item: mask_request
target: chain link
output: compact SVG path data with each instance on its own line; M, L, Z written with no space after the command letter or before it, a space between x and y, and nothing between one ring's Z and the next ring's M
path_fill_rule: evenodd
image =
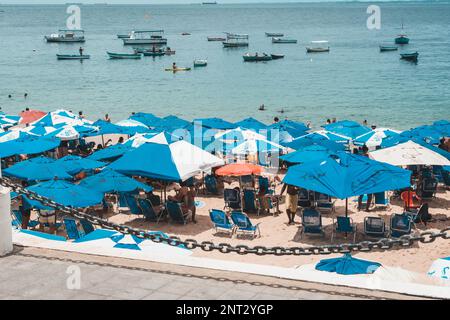
M404 235L397 239L383 238L376 241L364 241L353 244L347 243L343 244L301 247L272 247L258 246L250 247L246 245L233 245L226 243L215 244L210 241L199 242L194 239L188 239L182 240L176 236L172 236L162 237L160 233L131 227L130 226L117 224L91 214L80 211L70 207L63 206L48 198L26 189L7 178L1 176L0 184L41 203L54 209L78 219L82 219L86 220L92 224L106 229L115 230L121 233L133 235L139 238L150 240L157 243L163 243L173 246L181 246L191 250L199 248L206 252L217 251L225 254L233 252L242 255L248 254L284 256L289 255L299 256L308 255L327 255L335 253L370 252L376 250L384 251L389 250L395 247L404 248L409 248L419 242L425 244L431 243L439 238L447 240L450 239L450 227L447 227L437 232L424 231L418 235ZM448 221L449 219L439 218L438 221Z

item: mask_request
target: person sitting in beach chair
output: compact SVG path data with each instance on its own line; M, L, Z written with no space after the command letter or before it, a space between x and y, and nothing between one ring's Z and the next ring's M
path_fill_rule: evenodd
M387 233L385 221L382 218L378 217L365 217L364 222L364 234L369 237L374 238L380 238L385 237Z
M325 235L323 230L322 223L322 217L320 213L320 212L313 208L304 208L302 211L302 222L301 220L302 226L300 236L302 238L304 233L305 234L314 235L319 235L323 236Z
M250 235L254 238L258 232L259 238L261 235L259 225L259 223L255 225L252 223L247 215L239 211L233 211L231 214L231 218L235 226L235 229L236 235L241 234L246 235Z
M228 208L232 210L241 209L241 199L240 190L239 188L235 188L233 189L224 189L224 195L225 207L223 208Z
M192 178L180 183L175 185L176 192L176 196L169 195L167 200L173 201L179 203L184 214L190 213L192 222L196 224L195 215L196 211L195 202L195 198L196 192L194 184Z
M410 217L406 214L394 214L391 216L390 223L390 236L396 238L398 238L404 235L407 235L411 233L412 227L412 222Z
M216 233L222 232L229 233L231 238L235 230L235 225L231 222L229 218L224 211L215 209L211 209L213 210L210 210L210 218L214 226Z
M188 223L191 218L192 214L190 210L184 209L182 208L182 204L177 202L172 201L168 201L167 203L166 201L166 208L169 216L173 222L185 225L186 224Z
M336 234L340 233L344 233L346 238L348 233L354 234L353 235L353 242L355 242L356 238L356 233L357 229L356 225L350 217L341 216L337 216L335 221L334 217L333 220L333 226L331 238L332 243Z
M138 199L138 204L144 216L146 221L157 222L162 218L164 210L164 205L154 206L150 200L146 199Z
M420 207L421 205L422 200L414 191L406 190L408 191L403 191L401 194L401 198L404 203L404 207L406 211L410 211L412 209L416 209Z
M254 189L249 188L245 188L243 191L243 211L247 213L259 213L256 201L256 193Z

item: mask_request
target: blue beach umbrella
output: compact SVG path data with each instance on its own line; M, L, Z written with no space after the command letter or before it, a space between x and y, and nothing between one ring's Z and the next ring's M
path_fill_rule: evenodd
M0 126L1 128L5 128L13 126L18 124L21 118L20 116L19 116L0 114Z
M297 151L281 156L280 159L287 162L294 163L304 163L312 161L317 161L322 160L327 158L331 155L335 155L337 153L325 147L318 145L311 145L298 149Z
M63 125L82 125L90 123L85 120L80 118L74 114L68 111L64 110L57 110L48 113L43 117L36 121L32 123L33 125L44 126L55 127Z
M144 124L148 127L154 127L154 123L155 123L162 119L150 113L147 113L139 112L132 115L129 118L129 119L137 121Z
M138 181L134 179L109 169L106 169L101 172L97 174L88 177L80 181L79 185L84 187L104 193L131 192L137 190L143 190L147 192L154 190L152 187Z
M111 161L116 159L120 157L128 151L132 149L131 145L120 144L116 144L116 145L111 146L94 152L94 153L87 157L87 159L89 159L99 161Z
M334 272L338 274L346 275L367 274L371 274L375 272L381 265L380 263L353 258L348 252L341 257L321 260L315 267L315 269L321 271Z
M124 132L123 127L114 124L107 121L101 120L99 119L92 124L93 127L97 127L98 130L85 134L88 136L93 136L111 134L124 134Z
M360 124L354 121L345 120L341 121L340 121L323 126L326 130L341 135L354 139L366 133L371 131L371 129Z
M233 129L236 128L236 125L230 122L224 120L220 118L200 118L194 120L193 123L196 124L200 125L206 128L214 129L223 130Z
M330 150L337 151L341 150L341 151L345 150L345 146L342 144L333 141L329 139L329 137L319 133L315 132L297 138L293 140L289 143L285 144L285 146L290 148L296 150L312 145L317 145L325 147Z
M435 122L434 122L432 126L434 127L434 129L442 133L445 137L449 137L450 135L450 121L446 120L440 120Z
M126 119L128 120L123 120L116 123L116 125L122 127L122 131L124 134L133 135L137 133L144 133L150 131L149 127L142 123L136 120L130 119Z
M53 179L57 177L61 179L71 179L72 177L66 170L66 168L54 160L50 158L44 157L38 157L16 163L12 166L8 168L3 170L3 173L8 176L13 176L23 180L40 181L49 180Z
M267 129L267 125L251 117L249 117L235 123L235 126L253 130L256 131Z
M172 131L176 129L181 129L186 127L190 125L192 123L186 120L185 120L173 115L169 115L156 121L152 125L155 129L163 131Z
M68 173L72 174L76 174L82 171L95 169L100 168L106 166L106 163L105 163L87 158L80 157L80 156L69 155L59 159L55 162L61 165Z
M53 137L42 137L28 134L24 133L20 133L20 135L17 139L4 142L0 144L0 158L8 157L14 155L26 154L29 155L42 153L59 147L60 143L61 143L60 139Z
M289 120L285 120L272 124L267 127L267 134L268 140L273 141L278 141L278 143L285 145L293 140L298 137L306 135L309 129L307 126L302 123Z
M48 198L62 205L77 208L81 208L96 205L101 203L103 199L103 193L93 190L85 188L85 187L61 180L52 180L44 182L29 187L28 190L32 191L40 195Z
M365 144L366 146L371 147L381 146L383 140L391 137L395 137L399 135L399 133L395 131L388 129L376 129L371 131L360 136L353 140L354 145L359 145L361 146Z

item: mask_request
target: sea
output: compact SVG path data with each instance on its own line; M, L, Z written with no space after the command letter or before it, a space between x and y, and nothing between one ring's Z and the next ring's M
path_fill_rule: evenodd
M187 119L215 117L236 121L250 116L268 123L275 117L311 123L313 127L320 127L328 119L348 119L401 130L443 119L450 119L450 2L392 2L366 3L356 2L326 3L179 5L80 5L80 23L85 32L84 53L91 56L90 61L58 61L55 54L77 54L80 44L47 44L43 37L66 27L68 5L0 5L0 106L6 114L18 113L27 107L47 111L63 108L75 112L82 111L89 118L94 120L108 113L114 122L127 118L131 112L149 112L161 117L171 114ZM137 29L163 29L170 48L177 51L175 55L137 60L109 60L106 52L130 53L132 49L115 36ZM207 36L224 36L224 32L249 34L249 48L225 49L220 42L207 42ZM254 63L244 62L242 56L248 52L285 54L284 59ZM396 36L404 31L411 40L409 45L402 46L399 51L380 53L379 44L393 44ZM307 54L305 48L313 40L329 40L330 53ZM298 40L297 44L273 44L264 32L279 32ZM400 52L420 52L417 64L401 60ZM181 67L192 67L191 71L174 73L165 71L174 62ZM372 13L370 5L375 5L379 24L366 24ZM207 67L193 68L193 59L208 59ZM261 104L265 105L265 111L257 110Z

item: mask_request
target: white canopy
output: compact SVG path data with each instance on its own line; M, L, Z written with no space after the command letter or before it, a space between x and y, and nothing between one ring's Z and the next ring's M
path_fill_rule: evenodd
M446 159L446 158L435 152L412 141L407 141L407 142L391 147L374 151L369 153L369 157L374 160L387 163L398 166L415 165L440 165L445 166L450 165L450 161Z

